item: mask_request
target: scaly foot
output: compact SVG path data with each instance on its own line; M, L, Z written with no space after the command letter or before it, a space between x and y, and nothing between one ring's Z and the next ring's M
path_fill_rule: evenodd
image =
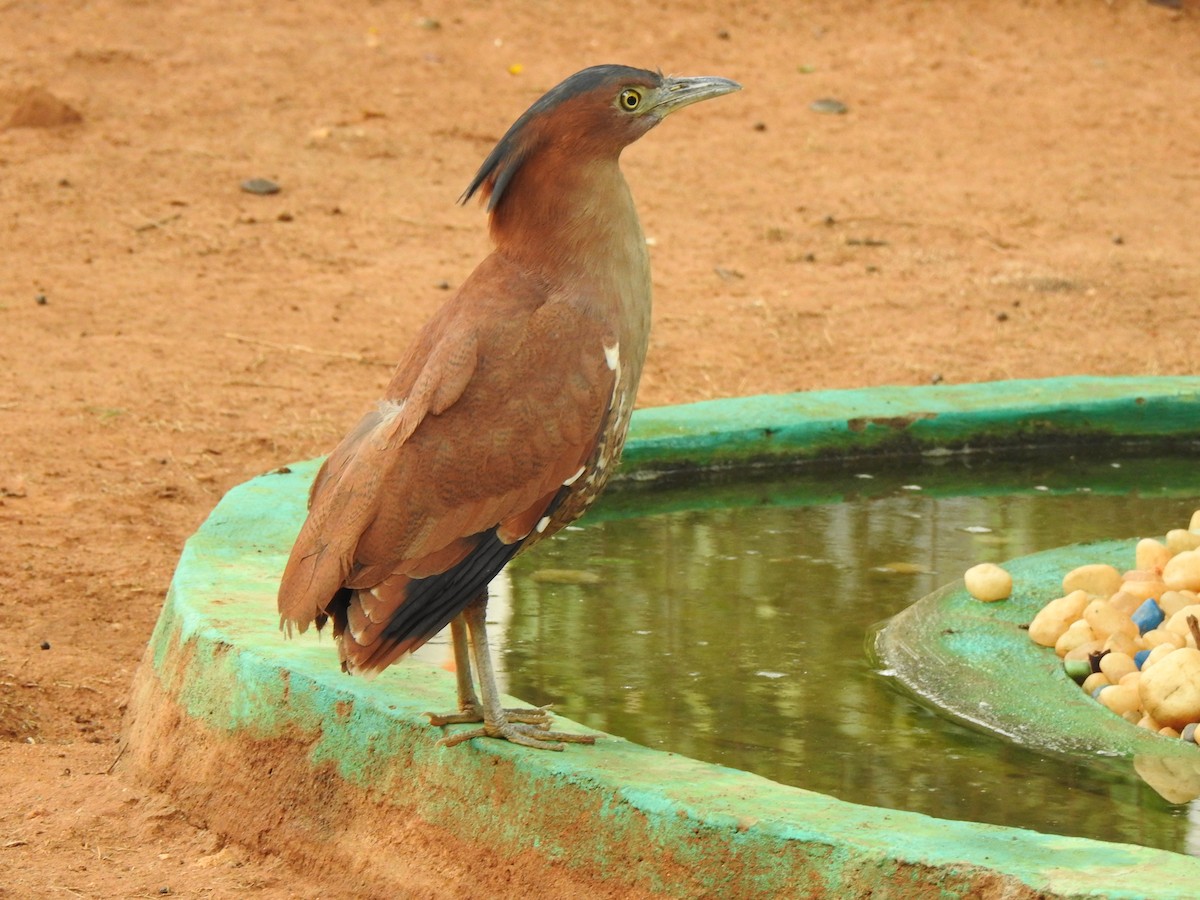
M439 726L454 724L485 723L482 705L476 701L463 705L458 712L442 714L430 712L423 713L430 718L430 725ZM526 724L548 729L551 717L550 713L551 705L539 707L512 709L506 708L502 710L509 722Z
M518 722L484 723L482 727L446 736L439 740L439 745L450 747L478 737L488 737L502 739L524 746L543 750L563 751L566 743L595 744L595 736L549 730L545 724L526 724Z

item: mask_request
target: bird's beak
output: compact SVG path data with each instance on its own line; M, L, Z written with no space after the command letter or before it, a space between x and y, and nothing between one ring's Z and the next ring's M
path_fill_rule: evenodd
M696 77L667 77L657 95L657 101L651 111L660 118L686 106L704 100L740 90L742 86L738 83L729 79L713 76L700 76Z

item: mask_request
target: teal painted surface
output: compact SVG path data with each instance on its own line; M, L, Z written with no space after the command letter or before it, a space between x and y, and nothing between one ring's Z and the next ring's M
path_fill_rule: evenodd
M338 669L332 643L311 633L289 643L281 640L274 608L275 587L300 520L315 461L255 479L229 492L185 548L148 656L163 688L189 716L214 730L263 740L287 736L306 745L313 768L328 765L349 785L418 803L421 815L510 853L530 848L569 865L607 865L618 879L684 895L700 891L859 895L891 876L911 881L914 895L926 895L932 883L950 897L965 894L978 871L998 873L1035 889L1065 896L1194 897L1200 861L1169 853L857 806L732 770L646 749L615 737L561 754L535 753L488 740L442 750L421 712L454 705L453 677L413 662L394 667L372 682L347 678ZM638 466L760 459L787 453L801 456L876 447L898 428L869 422L883 414L921 424L922 446L968 443L1056 428L1047 409L1053 397L1090 395L1102 398L1062 416L1066 433L1193 436L1199 378L1137 381L1138 403L1116 398L1105 383L1075 378L1061 383L1030 382L962 388L891 389L806 395L733 401L639 414L629 452ZM546 797L586 797L594 804L565 837L562 814ZM494 814L489 790L498 770L522 789L505 795L505 817ZM658 862L668 857L689 871L690 884L667 883ZM809 417L822 410L826 426L814 426ZM630 856L629 842L642 842L645 852Z
M787 460L950 449L978 450L996 446L1130 438L1200 438L1200 378L1111 378L1075 377L927 387L888 387L716 400L682 406L642 410L635 414L621 469L627 473Z

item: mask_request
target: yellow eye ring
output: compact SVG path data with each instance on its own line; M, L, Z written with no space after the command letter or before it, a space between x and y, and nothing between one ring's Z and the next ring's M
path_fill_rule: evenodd
M634 89L629 88L622 91L618 99L619 104L622 109L626 111L634 111L640 106L642 99L641 93Z

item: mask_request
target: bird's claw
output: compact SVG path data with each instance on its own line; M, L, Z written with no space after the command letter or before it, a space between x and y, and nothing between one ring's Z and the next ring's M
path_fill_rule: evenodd
M488 737L506 740L516 744L537 749L560 751L565 750L565 743L595 744L595 736L549 730L546 724L530 724L519 722L506 722L493 724L485 722L481 727L445 736L438 741L438 745L450 747L478 737Z
M443 714L428 712L424 713L429 719L431 725L438 726L457 724L484 723L485 718L481 704L476 703L466 705L456 712ZM507 722L525 724L545 729L549 727L552 704L539 707L512 709L502 709Z

